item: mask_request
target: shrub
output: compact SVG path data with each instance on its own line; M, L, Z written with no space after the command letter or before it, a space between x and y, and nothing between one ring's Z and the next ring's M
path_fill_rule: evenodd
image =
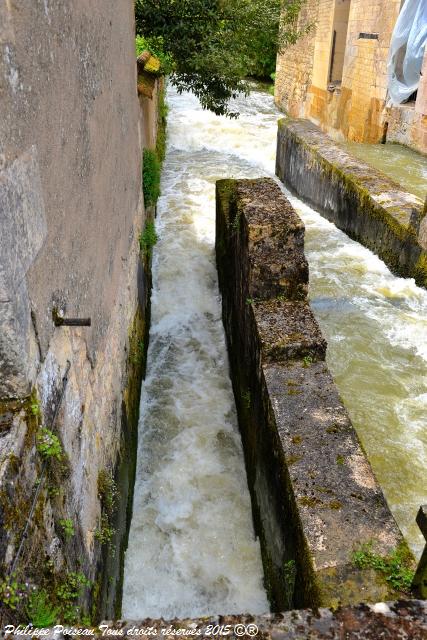
M143 186L144 202L146 207L155 205L160 194L160 179L161 167L160 162L155 151L148 149L144 149L143 156Z
M58 437L51 431L44 427L39 430L37 434L37 441L36 446L37 450L44 459L55 458L58 460L61 460L63 455L62 448L61 444Z
M152 248L158 241L158 237L156 233L154 224L151 220L145 223L144 231L140 234L139 241L141 251L150 256Z

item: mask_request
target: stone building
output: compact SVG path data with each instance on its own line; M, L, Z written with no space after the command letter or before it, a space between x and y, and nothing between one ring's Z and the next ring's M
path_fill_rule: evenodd
M0 497L0 581L13 573L23 580L46 574L46 567L53 568L53 580L79 569L91 580L101 575L93 587L94 599L102 597L105 611L112 613L118 567L132 483L140 385L148 323L145 314L149 289L149 269L140 256L139 238L145 219L141 173L142 146L153 146L156 133L156 99L138 99L134 7L129 0L0 1ZM103 504L113 476L121 483L118 522L107 522ZM110 554L106 542L114 542L118 552L109 582L103 569ZM45 454L39 452L38 433L46 433ZM55 436L60 441L61 465L58 460ZM67 327L61 318L78 320Z
M312 25L307 34L278 57L276 79L275 98L277 105L291 116L308 118L334 137L363 142L378 142L386 137L388 141L399 142L427 154L427 54L425 55L418 90L408 101L397 106L387 106L388 82L387 65L392 34L403 4L402 0L307 0L300 14L299 26Z

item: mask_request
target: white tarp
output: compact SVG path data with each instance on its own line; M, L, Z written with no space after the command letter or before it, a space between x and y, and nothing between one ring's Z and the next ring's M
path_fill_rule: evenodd
M405 0L397 20L392 36L388 64L388 89L390 102L395 105L400 104L409 98L417 89L419 83L421 70L427 38L427 0Z

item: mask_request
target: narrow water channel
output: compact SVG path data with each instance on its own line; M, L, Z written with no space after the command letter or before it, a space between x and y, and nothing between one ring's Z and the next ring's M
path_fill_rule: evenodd
M254 537L242 450L237 428L222 325L214 256L215 180L225 177L257 177L274 173L277 113L270 94L255 92L236 101L241 118L232 121L201 110L195 97L169 90L168 144L156 225L160 240L156 246L153 269L152 325L148 358L148 374L142 389L137 473L133 517L125 563L123 614L126 618L188 616L249 611L253 613L269 610L262 582L262 569L258 542ZM395 517L418 555L422 541L413 522L418 506L424 502L427 483L427 435L426 424L427 388L427 294L411 281L397 278L370 251L355 243L295 197L290 198L307 225L306 246L310 267L312 305L329 343L328 362Z

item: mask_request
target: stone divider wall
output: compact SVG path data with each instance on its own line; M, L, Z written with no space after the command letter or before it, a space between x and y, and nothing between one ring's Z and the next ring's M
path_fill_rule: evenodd
M353 552L363 543L374 541L377 554L388 554L397 547L410 555L364 453L325 362L326 344L307 300L308 267L304 254L304 225L273 179L223 180L217 182L216 256L233 385L242 436L256 531L260 538L266 584L273 610L384 600L390 593L389 587L373 569L360 570L353 564Z
M306 120L286 118L279 121L276 164L276 173L285 185L303 199L312 205L339 228L377 254L391 270L404 277L413 277L420 286L427 287L427 218L421 201L414 195L404 191L401 187L386 176L343 150L315 125Z

